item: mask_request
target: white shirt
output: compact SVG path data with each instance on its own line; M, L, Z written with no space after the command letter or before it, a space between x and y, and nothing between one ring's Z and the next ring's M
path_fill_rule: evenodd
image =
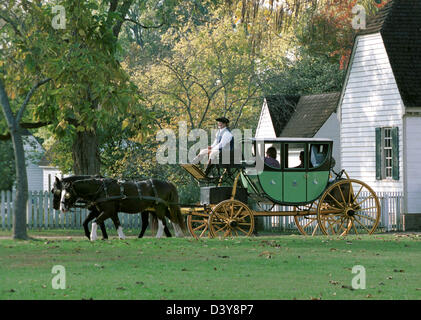
M224 148L229 147L230 142L233 136L229 130L225 127L221 129L220 129L217 131L215 139L212 145L211 144L212 151L219 151L220 148ZM218 136L222 135L221 141L218 144Z

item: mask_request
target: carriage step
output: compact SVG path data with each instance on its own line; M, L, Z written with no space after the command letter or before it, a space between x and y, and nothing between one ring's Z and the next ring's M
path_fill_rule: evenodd
M197 180L203 180L207 178L205 174L201 169L201 168L194 164L181 164L181 168L182 167Z

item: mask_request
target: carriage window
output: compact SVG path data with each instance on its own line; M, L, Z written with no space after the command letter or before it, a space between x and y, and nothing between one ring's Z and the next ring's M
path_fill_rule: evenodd
M265 144L265 155L264 162L269 166L275 168L280 168L281 158L281 144L279 143L273 143L269 144Z
M305 144L299 143L291 143L285 145L285 168L305 168Z
M328 155L328 144L314 144L310 145L310 165L309 163L310 168L317 167L318 167L324 163Z

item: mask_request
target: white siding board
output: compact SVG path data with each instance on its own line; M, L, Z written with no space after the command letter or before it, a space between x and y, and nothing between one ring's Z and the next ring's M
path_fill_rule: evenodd
M349 81L348 83L347 90L354 89L367 88L365 87L370 86L373 90L375 89L376 91L381 90L385 90L392 87L393 89L396 85L393 78L392 80L389 74L388 76L375 79L366 80L363 84L360 80L362 79L351 79L354 81Z
M375 103L381 103L387 101L392 101L390 100L399 101L401 104L400 95L395 92L391 93L393 94L385 94L381 96L383 97L375 96L346 96L342 103L349 103L366 102L371 104L372 105Z
M365 182L378 192L387 192L402 191L403 187L402 178L398 181L376 180L375 141L375 127L398 126L400 135L400 146L402 146L402 108L403 104L399 93L382 39L380 34L371 35L358 37L350 67L350 69L344 90L340 108L341 122L341 165L351 177ZM400 168L402 168L402 147L400 148Z
M43 173L41 168L35 165L31 164L29 164L26 169L27 171L28 187L28 191L38 191L42 190L43 184Z
M380 75L375 78L377 79L371 79L366 82L366 84L372 85L374 86L378 84L385 85L385 84L394 83L394 79L392 75L385 73L387 74ZM355 87L356 84L360 84L360 81L361 79L357 77L354 77L348 81L348 85L352 87L353 86Z
M345 92L345 93L350 94L357 93L355 94L362 93L369 96L369 97L386 95L392 91L397 90L397 86L385 85L387 86L380 86L372 88L370 88L370 91L367 91L368 87L367 86L363 86L355 88L347 88Z
M388 69L386 65L382 66L382 65L371 64L367 64L365 65L358 66L352 71L356 73L349 78L352 79L355 77L361 76L361 74L375 72L373 71L377 72L378 77L379 76L382 76L388 74Z

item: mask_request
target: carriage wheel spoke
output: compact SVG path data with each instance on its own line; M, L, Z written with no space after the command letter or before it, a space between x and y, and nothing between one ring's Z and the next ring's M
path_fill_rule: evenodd
M339 235L342 236L346 235L349 231L351 227L351 220L349 220L347 228L342 228L345 230Z
M339 216L338 218L337 216L335 220L335 217L333 217L330 219L329 220L329 224L332 225L338 224L340 221L340 223L337 229L339 229L336 231L342 230L340 229L344 229L343 227L344 221L345 223L345 218L343 216Z
M241 212L243 211L244 207L241 207L239 211L233 216L234 219L238 217Z
M319 227L319 223L318 225L317 223L312 233L312 236L314 236L316 232Z
M366 198L362 201L358 203L357 203L355 207L362 206L360 205L370 199L374 199L373 200L375 199L372 197L368 197Z
M311 220L302 227L306 228L316 220L318 220L314 218L310 218L308 219Z
M331 210L334 212L329 212L328 215L335 214L335 215L340 214L342 214L343 210L343 208L341 209L339 209L328 204L328 208L326 209Z
M206 221L205 223L202 224L194 228L193 227L193 231L196 231L203 227L207 225Z
M342 191L342 189L339 185L337 188L339 189L343 202L344 205L346 202L344 195Z
M348 200L348 204L349 204L353 203L351 201L351 197L352 199L351 195L353 195L353 187L351 181L349 184L349 189Z
M215 233L222 231L223 229L227 228L227 225L226 224L220 228L216 230L215 229Z
M225 233L224 236L225 237L226 237L231 234L231 229L228 228Z
M199 237L202 237L208 229L208 225L206 224L205 228L204 228Z
M229 217L230 216L228 212L227 211L225 206L222 207L222 208L225 213L225 217Z
M371 233L371 230L370 230L361 222L357 219L354 219L357 223L361 225L364 229L367 229L365 230L369 233Z
M365 187L363 186L362 185L358 192L354 199L353 198L353 202L354 204L357 200L359 196L359 195L363 189Z
M205 219L195 220L192 219L191 222L195 222L199 223L202 222L206 222L206 220Z
M332 225L328 219L327 222L327 223L329 227L329 229L331 229L332 234L336 234L336 233Z
M341 222L338 228L338 231L342 229L347 230L343 227L344 221L345 223L345 219L346 218L342 217L340 218Z
M248 234L248 231L247 231L242 228L238 226L236 227L244 233L244 234Z
M226 217L222 215L218 214L220 213L215 213L215 216L222 221L225 221L226 219Z
M229 217L233 217L234 213L234 206L232 203L230 206L230 213Z
M375 222L378 220L370 216L366 216L359 214L355 214L354 217L357 216L363 219L367 219L372 221Z
M360 208L355 210L361 211L364 211L372 209L377 209L377 206L373 206L375 207Z
M329 191L327 194L329 195L331 199L333 199L341 208L345 208L344 207L341 203L336 200L336 198L331 195Z

